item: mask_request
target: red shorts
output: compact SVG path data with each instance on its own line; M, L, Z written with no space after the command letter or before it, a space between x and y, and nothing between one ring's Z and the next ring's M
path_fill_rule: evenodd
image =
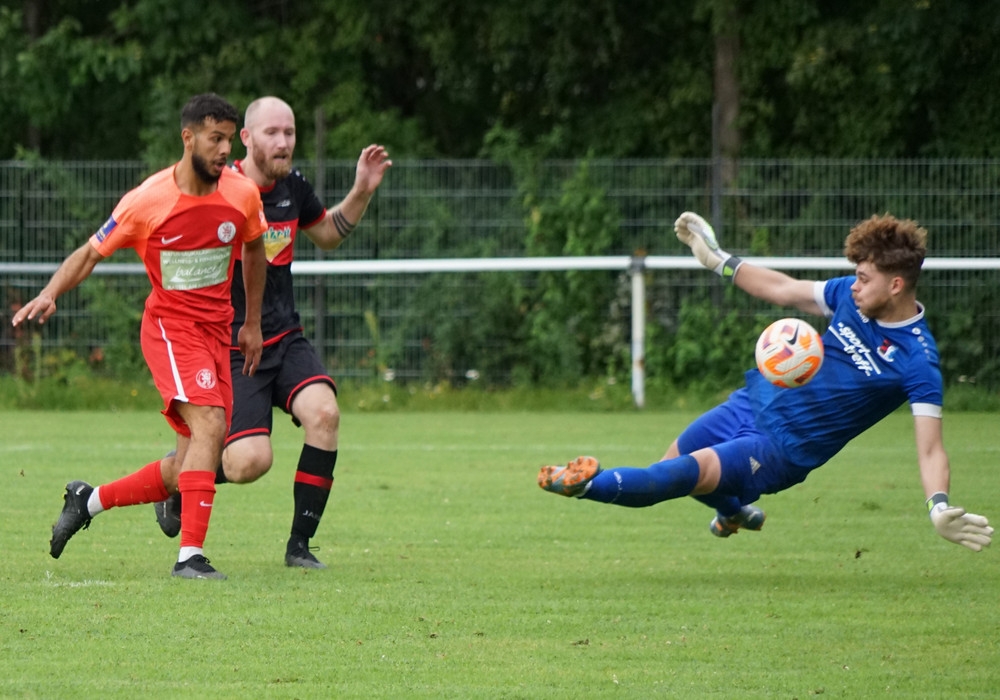
M230 326L151 316L148 312L144 312L141 329L141 347L155 384L163 398L165 408L162 412L174 430L185 437L190 437L190 429L176 410L176 403L189 403L193 405L224 407L228 427L232 413L232 386L229 354Z

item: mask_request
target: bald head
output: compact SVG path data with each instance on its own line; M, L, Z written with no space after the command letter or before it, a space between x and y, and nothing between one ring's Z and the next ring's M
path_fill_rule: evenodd
M284 101L277 97L271 96L266 96L257 99L250 103L245 111L244 126L251 129L254 128L259 121L266 121L271 115L282 115L290 118L294 124L294 113L290 106Z
M288 175L291 170L296 137L294 112L288 104L279 98L271 96L266 96L253 101L246 109L241 138L247 149L247 158L243 168L244 172L262 186L266 186Z

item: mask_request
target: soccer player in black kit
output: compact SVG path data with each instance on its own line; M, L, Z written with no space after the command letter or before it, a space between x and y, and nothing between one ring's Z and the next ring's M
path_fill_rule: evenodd
M294 111L277 97L262 97L248 105L240 136L247 150L246 158L232 166L258 184L269 228L264 237L268 263L262 318L264 349L261 364L252 378L234 371L234 408L230 430L217 476L217 482L250 483L268 472L274 459L270 440L273 406L283 409L304 431L304 443L295 472L293 490L295 508L284 560L288 567L327 568L310 552L310 540L315 534L330 495L338 453L340 416L335 383L326 371L316 350L304 335L294 302L291 269L295 236L300 229L321 250L334 250L353 232L391 163L384 147L372 144L360 153L353 188L337 206L327 210L307 180L291 165L296 139ZM155 504L157 519L163 532L173 538L180 530L180 505L178 495ZM243 285L234 283L232 290L234 344L246 311ZM161 466L166 483L177 478L175 461L168 454ZM233 362L243 363L243 356L234 350ZM240 279L238 262L234 279Z

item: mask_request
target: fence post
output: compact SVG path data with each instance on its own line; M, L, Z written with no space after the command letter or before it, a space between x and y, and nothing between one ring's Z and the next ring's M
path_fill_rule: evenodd
M644 345L645 331L645 257L633 255L630 260L629 271L631 278L631 301L632 305L631 322L631 363L632 367L631 384L633 398L636 406L640 408L644 407L645 399Z

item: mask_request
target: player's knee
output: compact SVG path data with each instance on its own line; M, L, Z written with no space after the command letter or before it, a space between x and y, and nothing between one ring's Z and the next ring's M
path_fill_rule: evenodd
M339 407L335 401L331 401L323 404L320 408L317 416L320 423L329 429L334 431L339 429L340 415Z
M339 430L340 416L339 408L335 400L331 396L331 400L318 402L313 405L300 420L303 426L308 430L316 430L328 432L335 432Z
M240 462L231 461L226 464L224 468L226 479L232 483L250 483L257 480L266 474L270 469L272 465L272 460L268 457L262 455L239 461Z
M268 438L260 437L255 437L237 441L226 448L223 458L224 471L226 479L233 483L249 483L257 480L269 471L273 463L273 452Z
M191 438L215 444L221 445L225 439L228 432L228 426L225 413L221 408L195 406L185 414L185 418L191 431Z
M677 440L674 440L664 455L662 459L664 460L673 459L679 456L680 454Z

